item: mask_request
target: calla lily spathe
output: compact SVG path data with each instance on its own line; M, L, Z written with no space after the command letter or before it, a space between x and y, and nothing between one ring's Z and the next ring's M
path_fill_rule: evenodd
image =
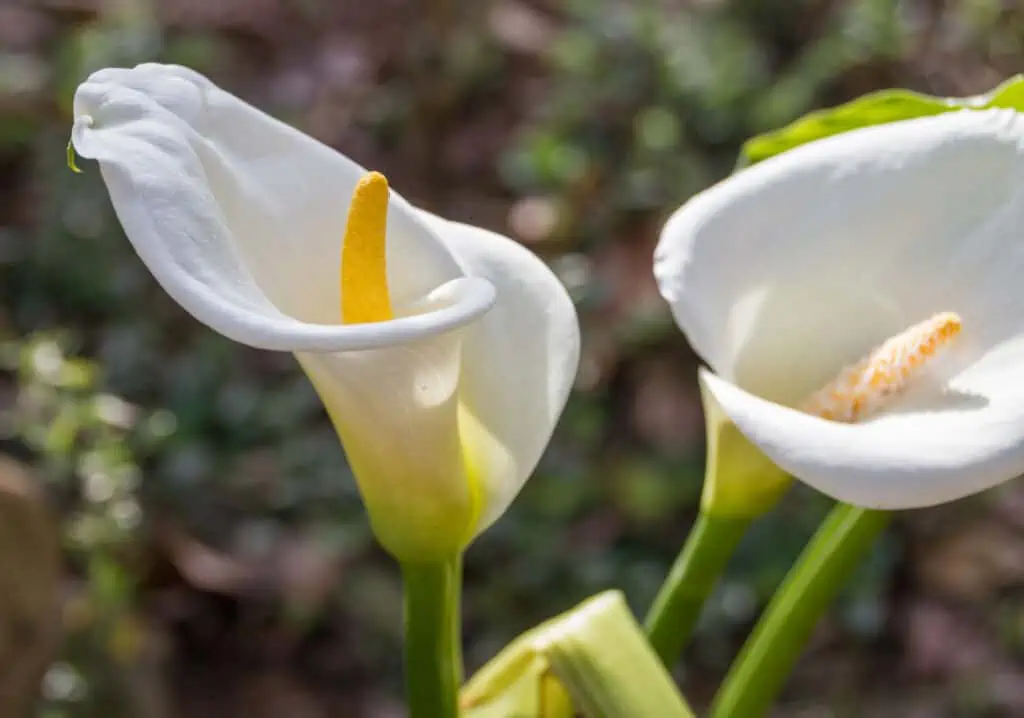
M867 507L892 509L935 505L980 491L1024 473L1024 204L1024 116L1011 110L964 111L856 130L803 145L736 174L690 200L669 219L656 252L655 271L661 291L694 348L710 366L699 374L709 416L721 415L780 468L837 499ZM842 369L906 329L943 312L956 312L963 330L943 355L913 378L908 389L874 415L852 424L815 417L796 408Z
M385 547L402 560L433 560L459 551L503 513L537 463L565 403L578 365L579 333L573 306L562 285L540 260L507 237L425 213L392 193L386 207L386 279L393 319L343 325L341 304L350 300L340 286L342 239L354 189L366 173L356 163L223 91L201 75L182 67L149 64L130 69L106 69L93 74L75 92L72 144L79 155L97 160L118 216L135 249L164 289L197 319L233 340L258 348L294 352L314 384L340 434L377 535Z

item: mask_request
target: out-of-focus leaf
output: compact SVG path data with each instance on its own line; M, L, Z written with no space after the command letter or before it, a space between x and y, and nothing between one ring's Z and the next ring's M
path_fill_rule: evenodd
M899 89L882 91L866 95L834 108L811 112L779 130L759 135L747 141L741 149L740 166L748 166L806 143L859 128L964 109L1010 108L1024 111L1024 76L1016 75L988 93L962 98L943 98Z

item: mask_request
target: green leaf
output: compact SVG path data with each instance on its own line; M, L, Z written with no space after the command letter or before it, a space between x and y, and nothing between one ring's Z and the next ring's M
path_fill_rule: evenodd
M523 634L476 674L463 690L460 701L464 718L570 718L573 704L589 718L632 718L638 716L657 716L661 718L692 718L693 714L681 696L629 610L620 591L608 591L589 599L576 608Z
M886 90L866 95L838 107L811 112L783 128L751 138L742 146L739 167L748 166L806 143L859 128L964 109L1010 108L1024 111L1024 76L1016 75L988 93L962 98L944 98L898 89Z
M568 695L554 677L548 658L536 649L535 642L570 613L548 621L522 634L502 650L497 656L479 670L464 688L460 696L460 704L464 718L550 718L573 715Z

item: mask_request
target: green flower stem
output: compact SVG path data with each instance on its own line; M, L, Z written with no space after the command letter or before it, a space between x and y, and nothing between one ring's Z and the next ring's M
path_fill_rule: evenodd
M701 512L676 561L647 614L645 626L649 641L664 664L670 668L678 661L699 619L702 608L752 519L714 516Z
M460 617L461 556L437 563L402 563L405 597L405 664L407 697L410 718L456 718L458 714L458 691L462 675Z
M889 512L865 509L839 503L833 508L805 549L774 596L729 672L713 703L711 718L758 718L764 715L786 680L818 621L890 520Z

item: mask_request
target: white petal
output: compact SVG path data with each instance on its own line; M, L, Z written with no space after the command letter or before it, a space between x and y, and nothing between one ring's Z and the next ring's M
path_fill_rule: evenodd
M701 379L742 433L785 471L842 501L882 508L925 506L959 498L1013 478L1024 471L1024 261L1020 232L1024 222L1024 121L1018 112L994 110L953 113L854 131L795 149L737 174L687 203L668 222L656 255L656 275L680 325L715 373L705 372ZM844 425L811 417L789 409L880 342L940 311L956 311L963 320L963 332L938 371L922 378L880 415L862 424Z
M700 378L741 432L783 470L838 500L871 508L898 509L929 506L957 499L991 487L1024 473L1024 394L1019 387L1000 402L965 396L959 401L932 411L899 412L862 424L843 424L820 419L758 397L704 370Z
M856 360L877 343L941 311L956 311L964 320L964 336L987 346L1019 332L1024 301L1024 244L1019 239L1024 220L1024 120L1010 110L960 112L863 129L805 145L743 171L694 198L675 213L666 226L656 254L656 272L661 290L692 344L718 374L767 397L791 403L825 382L845 363Z
M469 275L485 278L497 288L497 301L490 311L463 331L463 341L460 397L466 413L461 417L470 463L484 485L484 507L477 533L487 528L509 505L537 464L565 404L578 368L580 345L579 327L573 304L562 284L541 260L511 239L479 228L442 219L424 212L422 216L445 242Z
M162 286L196 318L234 340L267 349L330 351L379 347L407 341L458 327L487 310L493 292L480 280L461 281L450 289L452 303L433 312L370 325L340 325L340 270L341 240L352 189L364 171L352 161L221 90L195 72L176 66L142 65L136 68L98 71L79 87L75 97L74 147L81 156L98 160L118 215L131 242ZM400 309L462 274L454 260L404 200L393 194L388 216L388 272L393 304Z
M405 561L428 561L460 552L471 538L480 506L465 472L459 426L460 332L456 331L393 347L336 354L300 352L297 357L319 393L339 433L379 542L394 555Z

